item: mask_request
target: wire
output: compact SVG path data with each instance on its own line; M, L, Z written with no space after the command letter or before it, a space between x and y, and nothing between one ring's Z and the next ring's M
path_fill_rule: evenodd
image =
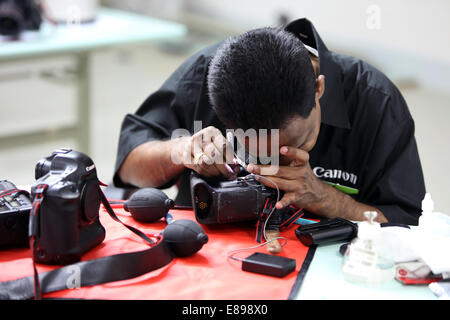
M280 193L279 188L275 182L271 179L260 175L251 173L251 174L248 175L242 178L248 184L252 184L247 181L248 176L249 177L258 177L267 181L268 181L276 187L277 193L277 199L270 212L264 224L263 231L263 235L266 242L266 244L268 240L266 234L266 230L267 220L268 222L275 209L275 205L280 199Z
M244 261L244 259L232 256L237 253L254 249L265 245L271 242L276 240L281 239L285 240L281 247L282 247L287 243L288 239L284 237L278 237L268 240L266 234L266 226L268 221L275 210L275 205L280 199L280 191L278 185L274 181L269 178L257 174L251 173L242 178L244 182L250 185L253 184L246 180L252 177L257 177L264 180L268 181L276 187L277 193L277 200L273 206L264 224L263 230L263 234L265 242L255 246L237 249L227 252L227 259L232 259L238 261Z
M227 257L228 259L232 259L238 261L242 261L245 259L234 257L233 255L237 253L250 250L255 249L259 247L263 246L269 243L270 242L280 239L281 239L285 240L283 244L281 244L282 247L287 243L288 239L284 237L277 237L270 240L255 246L244 248L243 248L232 250L227 253Z
M191 210L194 208L191 206L185 206L179 205L175 205L174 204L173 209L180 210Z
M234 137L232 132L228 131L226 135L226 137L228 141L233 147L233 151L234 157L239 164L240 165L246 170L247 170L247 165L245 161L242 161L234 150ZM249 184L247 180L245 180L249 177L258 177L265 180L270 182L271 183L276 187L277 193L277 200L275 204L280 200L280 193L278 185L275 182L268 178L257 174L251 173L250 174L242 178L248 184ZM267 242L266 231L266 227L267 223L266 223L270 218L275 209L275 205L273 205L273 207L268 216L264 224L263 233L264 238Z

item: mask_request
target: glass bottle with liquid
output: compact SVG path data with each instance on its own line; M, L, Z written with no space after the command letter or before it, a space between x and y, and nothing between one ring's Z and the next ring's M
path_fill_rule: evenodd
M383 239L380 236L380 224L374 221L378 212L365 212L364 214L368 220L359 223L357 236L349 245L344 256L341 270L343 274L344 279L351 282L364 284L369 286L376 285L392 280L395 274L394 261L390 256L386 246L382 243Z

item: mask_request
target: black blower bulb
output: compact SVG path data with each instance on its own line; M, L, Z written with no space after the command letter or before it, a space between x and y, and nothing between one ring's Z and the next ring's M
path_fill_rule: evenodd
M170 248L175 255L179 257L184 257L191 256L202 248L202 246L208 242L208 237L197 223L191 220L182 219L180 220L176 220L167 226L162 232L164 239L168 244Z
M129 212L130 212L134 219L141 222L154 222L159 220L166 215L170 208L174 207L174 200L169 199L165 193L158 189L152 188L143 188L134 193L124 204L124 209Z

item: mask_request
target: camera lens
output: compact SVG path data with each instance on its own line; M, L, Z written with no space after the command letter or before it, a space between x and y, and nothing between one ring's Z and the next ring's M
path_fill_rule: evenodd
M23 14L19 7L12 1L8 1L0 3L0 34L8 36L17 36L24 28L25 23Z

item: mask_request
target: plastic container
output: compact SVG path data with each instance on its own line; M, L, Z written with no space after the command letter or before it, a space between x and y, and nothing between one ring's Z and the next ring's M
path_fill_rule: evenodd
M96 19L99 5L99 0L44 0L43 5L47 17L56 22L63 24L76 25L80 23L91 22Z
M377 212L364 212L369 221L360 222L358 226L358 236L350 243L344 256L341 270L343 274L344 279L350 282L359 283L364 285L373 286L384 283L393 279L395 275L394 261L387 251L386 246L382 243L383 239L380 236L380 223L374 222Z
M444 214L439 212L434 212L434 203L429 193L426 194L422 202L422 214L419 218L419 222L418 226L420 231L428 233L432 233L438 235L450 236L450 216Z

